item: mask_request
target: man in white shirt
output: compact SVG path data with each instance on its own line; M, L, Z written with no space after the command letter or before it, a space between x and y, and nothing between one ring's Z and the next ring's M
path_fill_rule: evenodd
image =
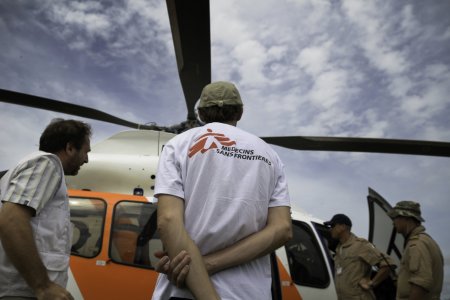
M185 280L187 288L180 288L171 283L166 275L160 274L152 299L271 299L271 274L269 254L287 242L292 236L290 212L290 202L283 164L273 149L259 138L236 127L242 115L243 105L238 90L231 82L215 82L206 86L202 92L199 107L199 116L207 125L189 130L175 137L165 145L159 161L154 196L158 198L158 229L165 249L172 260L178 255L188 254L190 261Z
M91 127L87 124L79 121L56 119L47 126L40 138L39 151L28 155L2 177L0 188L1 193L0 216L0 299L74 299L65 288L67 282L72 234L71 230L69 204L64 175L76 175L83 164L88 162L88 153L90 149Z

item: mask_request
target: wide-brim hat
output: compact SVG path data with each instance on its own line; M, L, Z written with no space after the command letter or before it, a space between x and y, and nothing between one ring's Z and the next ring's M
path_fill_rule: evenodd
M396 204L396 206L387 214L392 218L394 218L400 216L407 217L411 217L421 222L422 222L426 221L421 217L421 213L420 204L416 202L412 201L401 201Z

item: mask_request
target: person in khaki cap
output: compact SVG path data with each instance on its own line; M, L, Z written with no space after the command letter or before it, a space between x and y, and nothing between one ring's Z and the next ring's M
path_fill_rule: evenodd
M335 264L335 283L337 295L339 300L350 300L354 299L363 300L372 300L376 299L372 289L388 277L390 273L390 267L395 268L390 257L382 253L369 242L362 238L355 236L351 231L352 223L349 217L343 214L335 214L331 220L324 223L330 230L331 237L339 241L334 258ZM372 280L370 278L372 266L377 266L379 270Z
M170 270L160 270L169 274L160 274L153 295L154 300L181 299L250 299L271 300L271 271L269 254L287 242L292 236L289 195L283 165L275 151L260 138L241 129L236 126L243 112L243 104L239 93L233 83L220 81L205 86L201 94L199 106L199 116L206 125L183 132L172 139L164 147L159 162L155 186L155 195L158 199L158 230L168 256L162 258L163 266L177 265L176 270L186 270L185 288L177 275L170 274ZM177 256L187 253L191 260L190 264L177 263Z
M442 253L437 243L425 232L425 228L420 223L425 221L421 216L420 204L412 201L399 201L389 214L398 233L402 234L405 238L404 250L400 266L397 284L397 299L418 299L423 300L440 299L443 282L443 258Z

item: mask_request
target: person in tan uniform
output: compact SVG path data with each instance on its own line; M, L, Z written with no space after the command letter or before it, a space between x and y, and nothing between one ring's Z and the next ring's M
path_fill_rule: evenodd
M376 299L372 289L388 277L390 273L390 266L395 267L390 257L382 253L369 242L362 238L357 237L351 232L352 222L345 214L335 214L331 220L323 223L330 228L331 238L339 240L334 258L335 264L335 283L337 295L339 300L350 300L354 299L363 300L371 300ZM377 266L379 270L372 280L370 278L371 272L373 266Z
M401 300L404 299L418 299L423 300L440 299L443 283L443 255L437 243L425 232L425 228L420 223L425 221L421 216L420 204L412 201L399 201L389 214L398 233L402 234L405 238L404 252L401 261L397 284L397 299Z

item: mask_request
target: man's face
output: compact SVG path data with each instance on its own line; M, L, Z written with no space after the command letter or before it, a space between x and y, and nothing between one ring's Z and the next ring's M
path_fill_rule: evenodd
M406 218L404 217L398 216L393 219L393 224L395 228L398 233L403 234L406 232Z
M68 151L66 151L68 154L68 160L65 168L64 169L65 175L73 175L71 176L77 175L80 168L84 163L88 163L88 151L89 153L91 149L90 146L90 140L87 136L84 142L79 150L74 147L69 145L68 147Z
M342 225L340 224L332 224L330 228L330 234L332 238L338 240L342 231Z

